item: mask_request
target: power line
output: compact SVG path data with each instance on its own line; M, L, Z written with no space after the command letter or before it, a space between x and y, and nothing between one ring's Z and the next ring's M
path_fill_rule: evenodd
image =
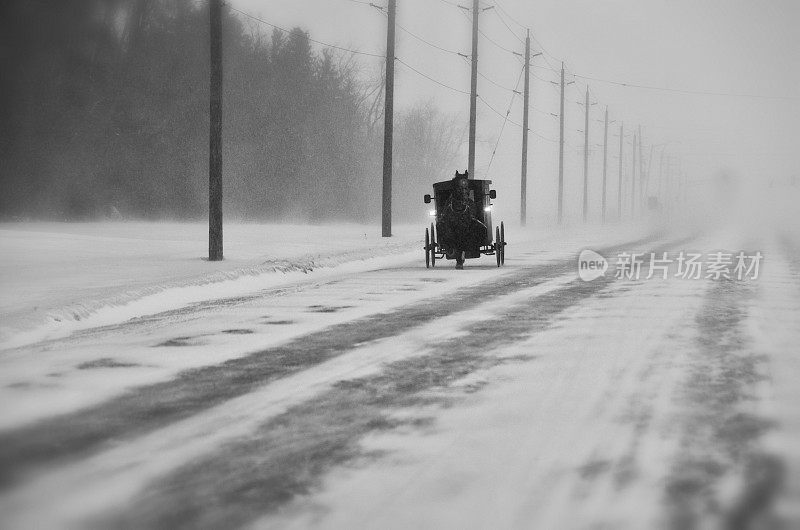
M464 9L465 7L455 2L448 0L438 0L446 4L457 8Z
M462 53L457 51L447 49L437 45L412 32L401 25L400 24L396 24L401 30L418 40L424 43L429 46L444 52L463 57L468 57L468 55Z
M520 23L509 14L498 0L495 0L494 3L500 11L504 14L522 29L525 30L530 29L526 26Z
M503 46L495 41L487 35L481 30L478 32L487 40L498 48L502 50L512 54L515 56L521 56L521 53L510 49Z
M499 88L516 94L518 91L516 88L514 89L509 88L502 85L496 82L479 71L478 70L478 75L490 83Z
M519 58L523 55L519 52L510 49L498 43L490 37L480 29L478 29L479 34L485 38L488 41L494 45L498 48L511 54ZM466 19L471 21L470 15L463 11L461 11L462 14Z
M494 0L494 2L497 7L505 16L522 29L533 29L529 26L521 23L503 7L499 0ZM538 47L540 51L554 60L558 61L558 58L549 52L535 36L536 31L531 31L531 37ZM543 59L550 64L546 57ZM549 66L554 69L552 65Z
M521 78L526 68L523 66L517 79L514 90L512 92L511 100L502 125L496 142L488 165L486 171L487 177L488 175L503 133L505 126L508 121L508 117L511 111L513 104L515 98L518 93L517 89L518 89Z
M637 84L633 83L603 79L577 74L571 74L576 77L626 87L652 90L692 95L700 95L724 97L739 97L765 99L788 100L800 100L799 96L779 96L755 94L731 93L705 91L681 89L675 89L671 88Z
M542 55L543 58L547 64L545 65L531 64L532 68L534 68L548 71L548 72L553 74L560 79L560 67L554 67L549 61L545 55ZM551 83L558 85L560 81L554 81L550 80ZM547 81L544 79L540 78L536 77L542 81ZM532 75L536 75L532 73Z
M402 64L419 75L443 87L459 93L469 95L469 92L458 89L444 83L428 75L413 67L398 57L395 57L395 60Z
M546 70L552 72L557 75L560 76L560 68L553 67L549 62L548 62L546 66L544 65L532 64L531 67Z
M558 92L559 90L559 83L551 80L544 79L534 75L531 76L549 86L552 89Z
M504 115L489 104L482 96L478 95L477 98L482 101L484 105L496 114L501 117L505 119ZM557 143L558 140L549 138L542 135L529 127L528 131L543 140L550 142ZM522 129L522 125L508 118L508 122Z
M465 61L469 61L469 55L454 50L450 50L437 45L416 34L399 24L396 24L400 29L411 36L429 46L444 52L462 57ZM499 88L513 93L517 89L512 89L497 82L479 71L477 74L490 83ZM479 30L480 33L488 40L501 49L510 53L516 56L521 56L519 53L504 47ZM465 7L452 2L443 1L444 3L461 8ZM377 7L372 2L363 2L359 1L358 3L368 4ZM436 80L430 79L444 86L448 86ZM468 20L470 18L467 14L461 11ZM425 75L420 72L420 75Z
M460 57L467 61L469 60L469 55L457 51L446 49L431 42L416 34L399 24L397 25L400 29L411 36L429 46L444 52L459 56ZM499 88L511 92L515 92L516 90L505 86L495 81L481 72L479 70L478 75L490 83ZM510 51L516 55L518 54L510 50L505 51ZM374 4L370 3L369 4L374 6Z
M431 42L424 38L416 34L403 26L399 24L395 25L400 28L400 29L414 38L433 48L437 49L444 52L463 57L467 57L469 56L460 52L448 49ZM384 12L383 7L377 6L373 3L369 2L358 2L361 3L365 3L374 7L378 8L384 15L389 16Z
M518 92L517 90L505 86L495 81L478 70L477 73L478 75L493 85L503 90L510 92ZM468 59L464 56L464 62L468 65L470 64Z
M557 120L557 117L555 116L551 113L538 108L532 105L529 105L529 108L541 114Z
M394 59L412 71L425 78L443 87L456 92L469 95L469 93L446 84L426 74L407 63L398 57ZM344 51L355 54L384 58L385 55L359 51L338 46L314 39L308 38L309 41L328 47ZM231 10L285 33L290 33L290 31L260 18L238 9L229 6ZM366 2L358 0L348 0L356 3L379 7L371 2ZM438 47L413 34L404 28L400 28L421 40L434 47ZM458 52L450 52L460 55Z
M444 52L462 57L465 61L469 61L469 55L456 51L447 49L437 45L416 34L399 24L396 24L400 29L416 39L429 46ZM499 88L514 93L516 89L512 89L497 82L479 71L477 74L490 83ZM488 40L501 49L516 56L520 56L522 54L504 47L479 30L480 33ZM443 2L463 9L464 7L452 2ZM372 2L358 2L368 4L377 7ZM467 14L461 11L468 20L470 18Z
M398 57L395 57L396 60L417 74L442 87L455 92L468 95L469 92L459 89L438 80L412 66ZM519 93L517 89L518 88L519 78L518 77L517 86L513 89L506 87L480 72L477 74L498 88L512 92L512 105L515 96ZM466 61L469 56L439 47L414 34L408 30L398 25L402 29L416 38L435 48L461 56ZM505 116L489 104L485 99L478 95L478 99L481 99L486 106L501 117L507 119L507 115ZM521 128L522 126L512 120L506 120ZM450 2L444 2L459 7L463 7ZM505 49L516 55L518 53ZM540 112L545 113L538 109L534 109ZM549 139L542 137L544 139L549 140Z
M518 127L522 128L522 125L514 121L507 118L507 115L502 114L501 112L496 109L490 104L481 96L477 94L477 99L481 100L487 108L488 108L500 117L507 120Z
M498 9L494 10L495 14L501 22L515 38L523 44L525 43L525 41L517 35L515 31L511 29L511 28L506 22ZM496 6L499 8L499 5Z
M379 54L354 50L331 44L311 38L306 35L307 40L326 47L343 51L354 54L375 57L384 58L385 54ZM291 31L281 27L255 16L228 5L229 9L249 18L264 24L287 34L291 33Z

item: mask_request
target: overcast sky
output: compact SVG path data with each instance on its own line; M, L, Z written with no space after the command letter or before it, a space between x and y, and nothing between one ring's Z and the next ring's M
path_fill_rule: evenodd
M567 122L566 178L568 193L582 183L583 109L581 105L587 85L593 102L590 126L591 179L595 188L602 170L602 114L607 104L613 124L609 136L609 174L617 174L619 149L618 126L623 121L627 131L642 125L646 149L655 143L653 171L658 169L662 147L679 159L690 180L705 181L724 166L755 182L786 179L800 172L800 31L800 1L793 0L483 0L480 19L479 69L485 77L479 78L478 135L477 172L509 187L519 180L521 127L507 123L497 144L506 110L511 109L510 120L521 123L521 97L511 97L523 63L512 51L522 52L525 28L530 28L534 50L545 54L533 60L531 127L531 178L543 196L552 193L557 157L558 120L549 114L558 112L557 70L564 60L569 84L565 114ZM459 91L469 91L469 63L454 52L470 54L471 14L457 5L471 6L470 0L398 0L397 48L396 95L398 109L429 98L444 111L460 114L467 123L469 96L436 84L405 65ZM230 0L230 5L282 27L302 26L320 41L350 49L379 54L385 53L386 15L362 0ZM382 59L359 55L360 62L378 72ZM604 81L651 86L669 90L626 87ZM713 93L718 95L693 94L680 91ZM383 7L387 0L372 0ZM726 96L721 93L762 97Z

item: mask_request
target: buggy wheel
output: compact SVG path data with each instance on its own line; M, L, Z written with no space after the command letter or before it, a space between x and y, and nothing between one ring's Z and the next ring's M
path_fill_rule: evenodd
M433 223L431 223L430 232L430 259L431 267L435 267L436 259L436 250L437 246L435 228Z
M504 234L504 224L501 220L500 229L501 257L500 262L501 260L501 265L504 265L505 255L505 250L506 244Z
M495 237L495 241L494 245L497 267L501 267L501 261L502 245L500 241L500 228L495 226L496 230Z
M424 248L425 252L425 256L426 268L430 268L430 235L427 227L425 230L425 244Z

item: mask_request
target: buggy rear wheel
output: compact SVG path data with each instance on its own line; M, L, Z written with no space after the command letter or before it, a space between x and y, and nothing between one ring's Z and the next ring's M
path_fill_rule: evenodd
M501 257L500 259L501 265L504 265L505 255L505 250L506 244L504 234L504 223L501 221L500 225L500 229Z
M431 267L435 267L436 259L436 251L437 247L436 238L435 228L433 223L431 223L430 232L430 259Z
M496 227L495 234L495 241L494 245L497 267L501 267L501 261L502 245L500 241L500 227Z
M425 244L424 248L425 252L425 258L426 268L430 268L431 264L430 263L430 237L429 230L427 227L425 230Z

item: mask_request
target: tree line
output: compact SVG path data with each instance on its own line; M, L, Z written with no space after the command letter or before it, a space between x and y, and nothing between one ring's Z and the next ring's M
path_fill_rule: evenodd
M208 196L208 124L209 32L207 3L188 0L22 0L0 4L0 175L3 185L0 201L1 217L82 220L105 218L152 219L201 219L206 216ZM383 99L382 80L348 54L313 48L308 33L299 28L269 34L225 11L224 26L224 206L227 218L316 222L332 220L370 222L379 220L382 161ZM434 181L446 178L453 170L464 129L427 101L399 111L395 119L394 182L395 218L416 217L423 208L420 198Z

